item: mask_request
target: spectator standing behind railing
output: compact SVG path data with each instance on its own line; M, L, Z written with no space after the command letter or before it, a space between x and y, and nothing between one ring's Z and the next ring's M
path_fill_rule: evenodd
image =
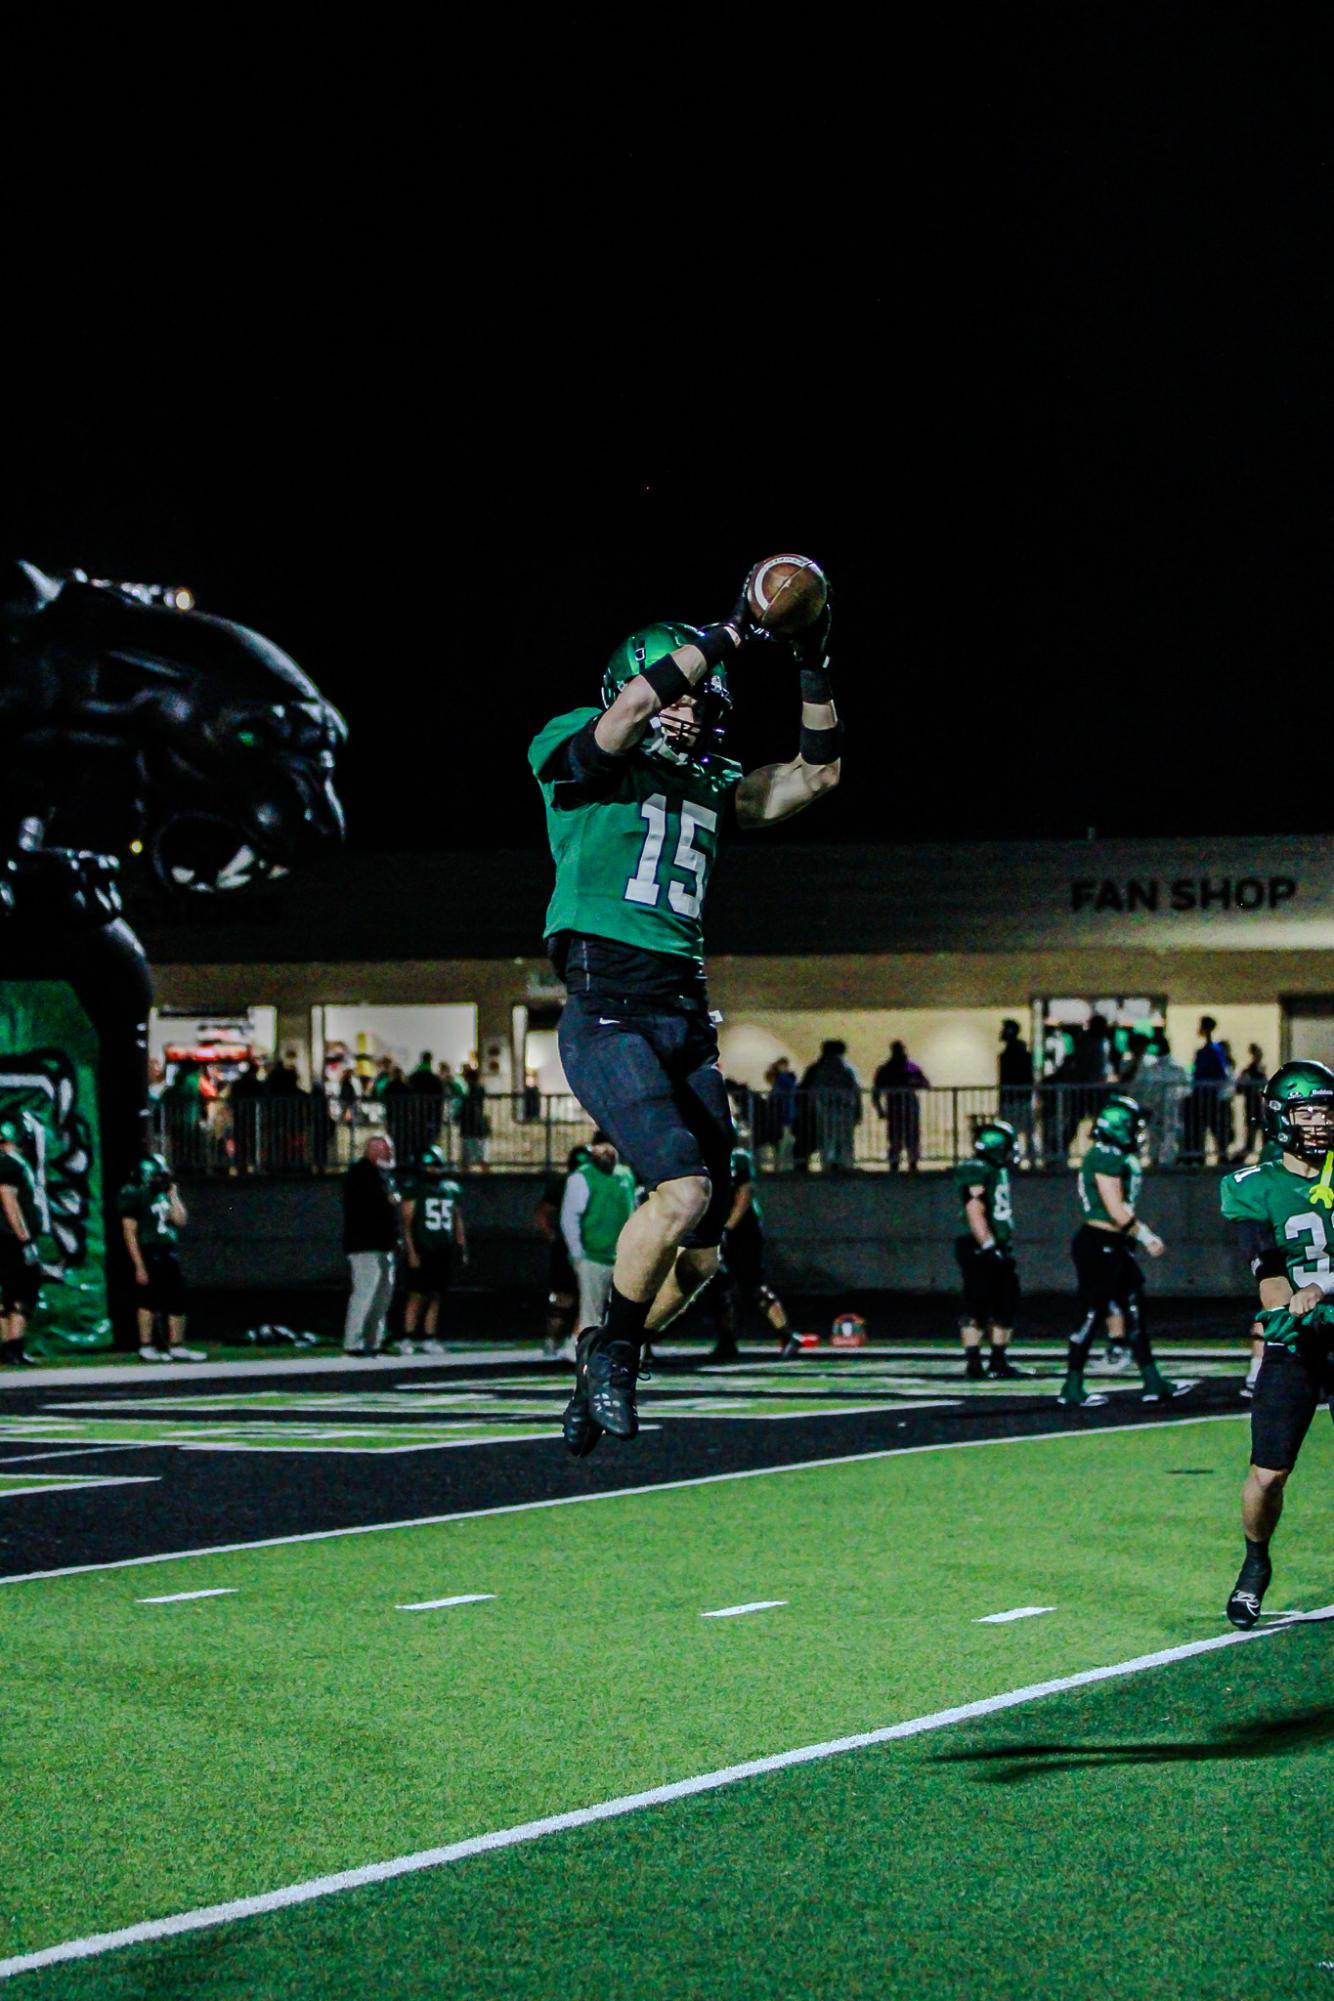
M908 1172L917 1172L921 1147L921 1118L918 1091L930 1088L926 1075L910 1057L903 1042L895 1039L891 1044L889 1056L876 1070L873 1080L873 1102L876 1112L885 1120L887 1135L887 1164L890 1171L897 1171L901 1155L906 1152Z
M490 1131L486 1094L479 1070L475 1065L464 1065L463 1076L465 1090L459 1106L457 1122L461 1141L462 1166L484 1170L487 1165L487 1142Z
M837 1038L822 1041L820 1057L803 1073L800 1086L810 1138L820 1153L823 1172L845 1172L855 1168L855 1129L862 1116L861 1089L857 1074L846 1058L847 1042ZM804 1148L808 1157L811 1146Z
M351 1276L351 1289L345 1321L344 1352L353 1355L378 1354L384 1342L387 1317L394 1286L395 1256L400 1236L400 1209L398 1189L393 1175L394 1149L384 1134L372 1134L364 1144L362 1158L349 1169L343 1184L344 1244Z
M1019 1022L1008 1017L1001 1024L998 1063L998 1081L1000 1089L1000 1118L1011 1126L1023 1143L1023 1165L1032 1167L1034 1152L1034 1067L1031 1049L1022 1036Z
M792 1167L797 1117L797 1080L790 1061L786 1056L779 1056L764 1074L770 1092L764 1106L764 1143L773 1148L773 1163L776 1168L785 1169Z
M1146 1143L1148 1163L1169 1166L1177 1162L1181 1146L1183 1109L1191 1091L1190 1079L1183 1066L1172 1057L1165 1030L1156 1030L1141 1058L1134 1082L1134 1095L1149 1120Z
M1249 1063L1237 1073L1235 1081L1241 1097L1245 1121L1245 1134L1239 1149L1233 1157L1234 1162L1244 1162L1249 1156L1253 1147L1263 1139L1263 1104L1268 1075L1260 1045L1252 1044L1248 1046Z
M1183 1164L1202 1165L1205 1158L1206 1135L1213 1134L1220 1165L1226 1162L1231 1151L1232 1096L1226 1087L1230 1080L1230 1071L1222 1047L1213 1039L1217 1023L1213 1017L1203 1016L1198 1029L1201 1045L1195 1055L1192 1073L1193 1088L1186 1106L1185 1121L1185 1141L1181 1156Z

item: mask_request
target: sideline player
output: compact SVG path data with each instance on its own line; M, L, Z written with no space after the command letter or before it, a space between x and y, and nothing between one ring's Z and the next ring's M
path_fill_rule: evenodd
M568 1154L565 1172L554 1175L546 1182L534 1213L535 1226L548 1247L548 1264L546 1302L547 1310L543 1339L543 1356L574 1362L576 1358L575 1321L578 1304L578 1282L560 1226L560 1212L568 1179L587 1157L587 1147L581 1144L572 1148Z
M401 1207L407 1274L402 1338L397 1345L399 1353L413 1353L415 1335L422 1322L424 1353L444 1354L444 1344L437 1338L441 1303L452 1283L455 1251L463 1267L469 1263L459 1184L449 1176L447 1159L438 1145L425 1148L417 1158L417 1175L404 1192Z
M1017 1379L1030 1373L1011 1364L1008 1353L1019 1295L1019 1281L1013 1253L1013 1221L1010 1174L1016 1158L1017 1132L1007 1120L985 1119L977 1126L972 1157L955 1168L955 1181L962 1207L965 1232L955 1239L955 1253L963 1279L964 1309L960 1324L967 1380L983 1380L982 1345L984 1329L990 1333L990 1355L986 1374L995 1379Z
M1266 1083L1264 1099L1264 1136L1277 1144L1280 1157L1229 1173L1220 1184L1221 1213L1233 1223L1257 1279L1265 1348L1251 1407L1251 1461L1241 1500L1246 1556L1225 1608L1228 1619L1243 1630L1256 1624L1272 1573L1269 1545L1283 1509L1285 1487L1319 1403L1334 1398L1334 1309L1327 1303L1334 1295L1334 1071L1319 1062L1302 1060L1285 1063Z
M744 1307L750 1306L763 1315L779 1340L781 1360L795 1359L803 1353L802 1344L791 1328L782 1298L765 1282L763 1214L757 1190L754 1157L740 1136L731 1156L732 1204L721 1236L721 1266L718 1280L720 1333L710 1361L734 1361L739 1353L737 1339Z
M1144 1278L1132 1248L1132 1239L1156 1259L1163 1254L1164 1243L1135 1213L1142 1176L1139 1152L1147 1117L1133 1098L1115 1095L1105 1102L1094 1122L1091 1145L1077 1171L1078 1194L1086 1219L1071 1243L1078 1283L1079 1329L1070 1337L1066 1377L1059 1399L1065 1405L1091 1407L1107 1403L1106 1397L1087 1393L1083 1380L1092 1341L1103 1324L1114 1343L1126 1338L1142 1379L1141 1401L1151 1405L1186 1393L1194 1383L1167 1381L1156 1367L1145 1324L1142 1301Z
M637 1205L638 1193L633 1170L620 1162L615 1146L604 1132L596 1130L584 1152L584 1158L566 1180L560 1214L560 1227L578 1287L577 1331L600 1326L607 1312L619 1234Z
M145 1360L206 1361L206 1352L185 1347L186 1287L177 1254L180 1233L189 1219L168 1162L159 1154L142 1156L135 1179L120 1191L118 1205L123 1239L137 1280L136 1310L140 1358ZM162 1349L154 1341L155 1321L160 1316L167 1330L167 1347Z
M636 1377L644 1337L671 1322L717 1270L721 1229L730 1209L731 1114L704 980L701 914L720 835L728 826L765 827L790 817L838 784L842 733L833 702L828 659L829 613L789 643L769 642L764 670L773 676L789 652L800 672L800 738L796 757L748 773L719 753L722 728L732 703L727 671L743 641L755 635L745 589L727 622L704 631L665 622L637 631L616 649L602 676L602 708L577 708L553 719L533 738L528 757L543 794L556 881L546 920L548 950L569 994L558 1031L561 1060L572 1091L649 1192L620 1235L606 1322L580 1339L574 1394L565 1412L565 1444L578 1457L592 1450L603 1430L628 1439L637 1432Z
M1239 1391L1239 1396L1246 1401L1252 1401L1255 1386L1263 1360L1265 1348L1265 1328L1260 1316L1261 1309L1257 1307L1250 1320L1247 1332L1251 1352L1247 1375L1244 1384ZM1283 1149L1278 1142L1266 1139L1262 1144L1258 1158L1258 1164L1265 1165L1282 1161ZM1261 1119L1264 1118L1262 1093Z
M0 1121L0 1364L23 1365L33 1361L24 1348L26 1328L40 1300L42 1272L38 1239L41 1231L41 1213L35 1178L22 1149L22 1128L15 1117Z

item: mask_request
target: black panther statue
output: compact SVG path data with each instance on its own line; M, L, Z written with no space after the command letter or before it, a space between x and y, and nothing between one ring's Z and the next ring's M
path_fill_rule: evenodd
M244 626L196 611L188 591L98 581L79 571L54 575L17 560L0 566L0 1115L41 1123L41 1160L79 1168L41 1191L50 1208L41 1243L47 1276L62 1281L50 1298L50 1334L69 1347L104 1341L108 1306L122 1342L135 1341L135 1291L115 1220L115 1195L148 1147L147 1022L152 989L142 947L122 915L119 874L124 853L143 853L159 885L177 894L230 891L281 873L344 831L333 775L346 724L297 665L269 640Z
M19 561L0 571L0 855L51 844L115 853L140 842L158 881L170 890L211 892L238 887L284 870L328 839L342 838L343 815L333 784L336 755L347 737L343 719L290 657L261 635L236 623L187 608L189 593L93 580L80 571L54 576Z

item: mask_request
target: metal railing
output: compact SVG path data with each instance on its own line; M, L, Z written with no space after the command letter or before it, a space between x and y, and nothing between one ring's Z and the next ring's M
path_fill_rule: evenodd
M1143 1155L1146 1166L1188 1170L1257 1156L1260 1140L1256 1099L1227 1085L1122 1086L1111 1084L1041 1084L1030 1090L979 1086L892 1091L799 1091L787 1106L741 1087L734 1092L734 1107L764 1172L916 1171L946 1169L969 1157L977 1124L985 1118L1004 1116L1018 1131L1021 1170L1066 1171L1084 1155L1098 1108L1111 1093L1128 1088L1151 1115ZM189 1175L316 1175L346 1170L374 1132L388 1135L401 1165L436 1144L454 1172L557 1172L564 1168L571 1148L589 1140L594 1126L570 1094L488 1093L483 1105L445 1107L424 1093L344 1106L320 1094L300 1093L207 1101L164 1096L154 1107L155 1140L178 1173Z

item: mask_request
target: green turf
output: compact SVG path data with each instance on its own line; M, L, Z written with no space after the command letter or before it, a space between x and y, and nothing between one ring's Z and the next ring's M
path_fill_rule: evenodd
M12 1679L0 1755L9 1863L0 1956L355 1866L1213 1634L1237 1558L1236 1496L1247 1445L1242 1423L1215 1422L933 1452L405 1530L5 1586L0 1611L21 1674ZM1272 1604L1316 1604L1334 1597L1328 1570L1330 1438L1314 1433L1294 1485ZM870 1845L898 1852L899 1836L819 1806L813 1823L858 1880ZM802 1873L787 1817L777 1812L759 1868ZM939 1926L976 1874L938 1857ZM464 1592L496 1592L494 1602L429 1613L398 1613L395 1605ZM790 1601L778 1611L715 1623L701 1611L770 1597ZM1056 1606L1054 1614L999 1627L974 1624L983 1615L1027 1603ZM239 1595L172 1605L140 1606L142 1596L225 1586ZM1239 1686L1231 1653L1199 1672ZM733 1865L702 1882L716 1913ZM877 1769L894 1773L908 1746L890 1746ZM1243 1658L1293 1644L1287 1636L1240 1651ZM511 1883L548 1863L519 1857ZM716 1810L728 1826L740 1792Z
M1012 2001L1309 1996L1324 1991L1334 1947L1328 1892L1334 1849L1328 1810L1331 1628L1312 1627L900 1743L885 1745L286 1911L28 1976L18 1989L40 2001L230 2001L280 1995L331 2001L422 2001L443 1993L573 2001L687 2001L724 1992L734 2001L942 1995Z

